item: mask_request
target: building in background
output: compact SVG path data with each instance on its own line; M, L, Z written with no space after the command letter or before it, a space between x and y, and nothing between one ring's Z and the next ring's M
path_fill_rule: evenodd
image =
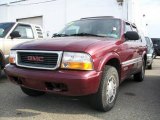
M71 21L79 19L84 17L101 16L112 16L121 18L134 22L134 12L133 8L134 8L133 0L10 0L6 0L4 1L0 0L0 22L12 21L27 22L41 25L43 27L44 31L47 35L52 36L52 34L58 32L62 27L63 29L64 25Z

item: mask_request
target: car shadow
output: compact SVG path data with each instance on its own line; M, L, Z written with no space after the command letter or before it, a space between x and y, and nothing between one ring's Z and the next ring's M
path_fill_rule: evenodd
M0 77L0 83L2 83L6 82L7 77L6 76L3 70Z

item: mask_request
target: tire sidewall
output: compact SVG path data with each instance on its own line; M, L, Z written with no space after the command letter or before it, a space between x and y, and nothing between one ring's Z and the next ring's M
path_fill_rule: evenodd
M101 81L102 91L102 104L105 111L109 110L110 109L114 106L118 93L119 83L119 78L117 70L113 67L111 66L106 66L105 68L105 72L103 76L102 83ZM109 78L112 76L114 76L116 81L116 94L114 100L110 103L107 102L106 99L107 96L106 95L107 90L106 90L108 87L108 83L107 85Z
M141 71L141 78L143 82L145 75L145 61L143 60Z

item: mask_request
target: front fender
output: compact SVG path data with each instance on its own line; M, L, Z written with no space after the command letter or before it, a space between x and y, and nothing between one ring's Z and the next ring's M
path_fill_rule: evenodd
M102 71L107 62L111 60L111 59L115 59L119 60L120 64L121 63L120 58L118 54L114 52L110 52L112 53L107 53L106 55L102 57L99 63L98 67L98 71Z

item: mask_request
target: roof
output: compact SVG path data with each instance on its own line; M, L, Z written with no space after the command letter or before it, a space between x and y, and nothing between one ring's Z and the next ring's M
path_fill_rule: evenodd
M30 23L24 22L1 22L0 25L1 23L5 23L18 24L22 24L35 26L42 27L39 25Z
M94 16L96 17L92 17L80 18L83 19L104 19L115 18L112 16Z

